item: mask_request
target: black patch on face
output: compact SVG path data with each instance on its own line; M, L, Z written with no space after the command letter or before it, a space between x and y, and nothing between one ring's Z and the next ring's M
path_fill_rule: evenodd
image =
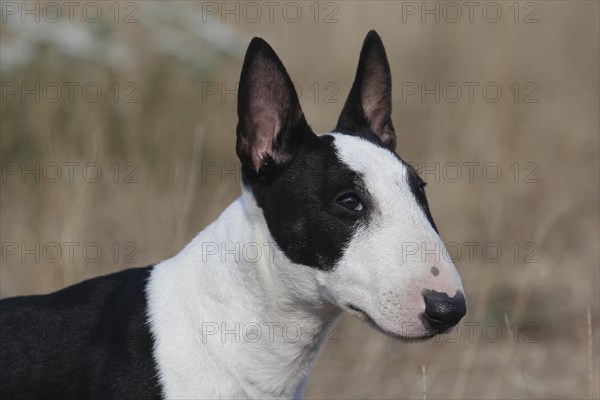
M270 232L279 247L292 262L330 271L343 255L344 250L359 226L367 223L374 204L359 173L352 170L338 158L332 136L305 135L292 162L256 179L245 178L245 183L249 185L259 206L262 210ZM360 200L363 206L362 211L352 211L341 206L336 200L346 193L352 193Z

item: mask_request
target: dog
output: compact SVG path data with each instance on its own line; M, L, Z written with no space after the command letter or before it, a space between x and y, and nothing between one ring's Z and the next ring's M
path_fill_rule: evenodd
M0 301L0 396L4 398L118 399L129 398L301 398L313 360L332 323L345 310L387 335L406 341L423 340L453 328L467 312L460 278L452 262L438 254L443 245L430 212L422 180L415 170L395 153L396 136L391 117L391 73L383 43L376 31L370 31L364 40L353 84L333 132L315 135L304 117L295 88L284 66L269 44L258 37L250 40L239 82L236 150L242 169L242 194L218 218L195 237L180 253L151 267L131 269L92 279L47 295L10 298Z

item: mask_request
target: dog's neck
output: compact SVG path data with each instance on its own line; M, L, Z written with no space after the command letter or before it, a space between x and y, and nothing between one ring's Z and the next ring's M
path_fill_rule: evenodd
M251 193L245 188L242 195L224 211L218 219L203 231L179 254L155 267L148 290L149 309L158 310L151 317L151 327L155 337L157 361L164 372L161 377L166 397L190 397L210 390L222 397L291 397L298 394L316 352L331 322L339 315L339 309L321 299L313 268L291 263L278 248L270 234L261 209L257 206ZM210 359L214 366L212 370L194 370L198 358ZM175 371L187 371L186 376L175 375Z

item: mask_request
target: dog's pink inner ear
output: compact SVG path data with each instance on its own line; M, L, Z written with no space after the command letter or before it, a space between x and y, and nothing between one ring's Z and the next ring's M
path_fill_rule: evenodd
M256 100L251 100L251 128L252 132L251 157L254 169L258 172L265 159L269 157L273 158L273 147L277 137L281 129L281 120L280 113L272 107L274 106L260 98Z
M257 59L251 71L250 76L248 105L249 113L249 132L251 160L255 171L259 171L265 160L269 158L278 163L286 160L286 156L279 147L283 139L279 137L286 124L295 122L295 118L303 115L292 92L293 88L288 87L287 77L283 71L267 59Z
M377 134L382 142L387 146L394 149L396 145L396 137L391 118L391 85L388 78L389 74L386 70L380 63L371 61L367 65L365 73L366 78L361 88L361 105L370 127L373 132Z

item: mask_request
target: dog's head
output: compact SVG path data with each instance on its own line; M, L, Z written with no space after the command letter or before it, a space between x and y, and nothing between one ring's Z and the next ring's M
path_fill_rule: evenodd
M261 209L269 231L279 249L291 263L310 271L320 297L357 316L390 335L406 340L426 338L445 331L457 324L465 313L465 303L460 277L448 257L430 213L423 182L415 170L395 153L396 137L391 118L391 81L390 70L383 44L376 32L372 31L365 38L352 88L333 132L317 136L307 124L292 82L279 58L264 40L255 37L249 45L240 80L238 102L237 153L241 161L244 181Z

